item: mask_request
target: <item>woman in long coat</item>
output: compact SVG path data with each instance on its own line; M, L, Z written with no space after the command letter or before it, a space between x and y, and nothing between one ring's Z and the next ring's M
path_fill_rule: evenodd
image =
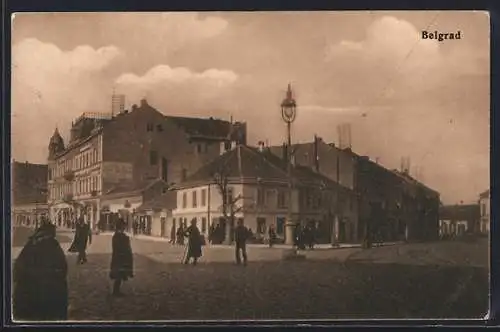
M196 225L196 219L193 219L190 226L186 230L184 234L188 239L188 244L187 251L185 259L184 264L188 264L191 258L193 258L193 265L196 265L198 258L202 256L202 241L201 234L199 230Z
M90 229L90 225L84 222L83 217L81 217L76 224L75 234L74 239L68 251L71 252L77 252L78 254L77 260L77 264L82 264L87 262L86 251L87 245L91 244L92 238L92 233Z
M133 255L129 237L124 233L125 223L123 220L119 220L116 224L115 232L112 239L112 257L110 267L110 273L109 275L110 279L114 280L113 291L113 296L121 296L120 288L123 281L127 281L129 278L133 278Z
M15 320L30 321L59 321L67 319L68 297L67 274L67 264L65 254L56 238L56 230L54 225L47 223L42 225L28 241L15 261L13 271L13 315Z

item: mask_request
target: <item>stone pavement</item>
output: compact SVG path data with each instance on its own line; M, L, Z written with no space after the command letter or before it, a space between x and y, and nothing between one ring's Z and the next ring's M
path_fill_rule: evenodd
M249 266L235 266L231 247L205 247L203 258L198 266L179 264L184 248L159 241L132 239L134 254L134 277L124 284L125 299L110 297L111 283L108 275L111 256L111 237L107 235L96 235L88 251L88 264L77 265L75 255L68 254L69 319L73 321L209 320L228 319L246 320L265 319L326 319L457 317L482 318L488 309L488 269L468 266L409 265L405 260L388 263L380 262L385 257L400 257L393 252L407 253L418 249L417 256L426 251L418 245L393 246L361 251L357 248L307 251L308 259L296 262L281 260L281 253L287 249L249 248ZM451 255L450 251L462 245L461 254L478 250L478 256L482 256L484 244L462 244L458 242L450 245L441 256ZM60 231L58 236L63 249L67 250L72 239L72 233ZM438 252L440 246L447 243L437 243L433 250ZM14 243L24 243L21 238Z

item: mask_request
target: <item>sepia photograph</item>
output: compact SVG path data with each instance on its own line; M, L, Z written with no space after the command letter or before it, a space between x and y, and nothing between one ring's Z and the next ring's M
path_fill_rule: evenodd
M13 323L194 322L263 322L282 321L404 319L487 319L489 310L490 154L490 16L486 11L251 11L247 12L20 12L11 16L11 318Z

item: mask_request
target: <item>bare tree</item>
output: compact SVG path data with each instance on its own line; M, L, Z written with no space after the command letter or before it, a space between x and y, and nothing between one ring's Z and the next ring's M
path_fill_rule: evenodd
M217 169L213 172L212 176L216 186L222 198L222 204L220 208L225 222L226 222L225 231L225 242L231 243L233 239L233 234L235 215L243 210L243 205L238 203L244 198L241 194L234 196L229 183L229 178L230 170L227 163L221 163Z

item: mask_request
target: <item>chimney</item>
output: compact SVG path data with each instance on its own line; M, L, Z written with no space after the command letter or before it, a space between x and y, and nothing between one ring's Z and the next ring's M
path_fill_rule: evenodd
M131 111L136 111L138 108L139 107L135 104L133 104L131 108L133 110Z
M321 139L316 135L314 135L313 154L313 158L314 168L318 173L320 168L319 161L319 155L318 148L319 144L318 144Z
M148 105L147 101L144 97L142 100L141 98L140 104L141 108L149 106Z

